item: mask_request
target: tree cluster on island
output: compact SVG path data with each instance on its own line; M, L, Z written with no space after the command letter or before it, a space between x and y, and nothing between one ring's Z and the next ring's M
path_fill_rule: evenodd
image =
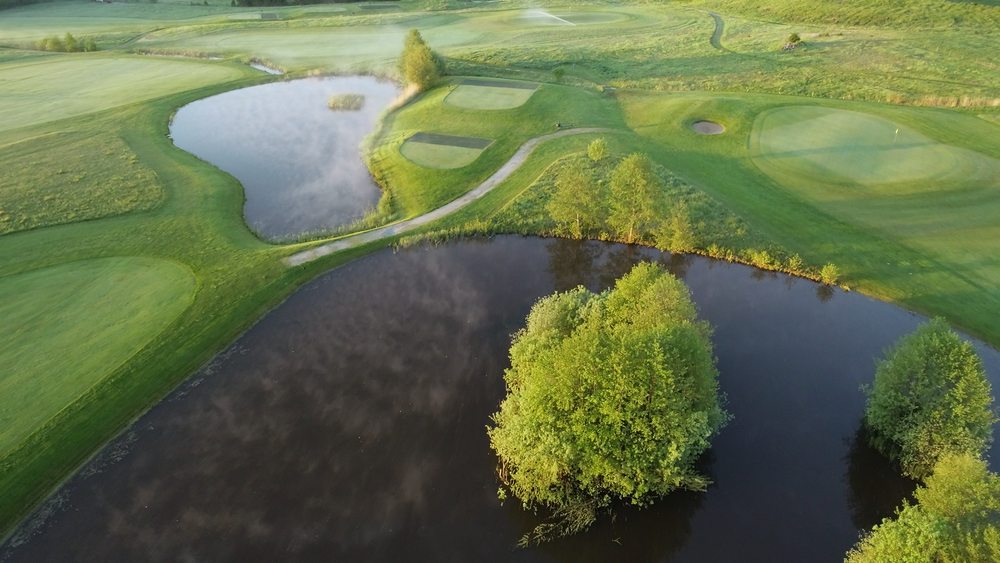
M643 507L675 489L705 490L710 481L696 470L695 462L729 418L718 392L717 373L708 323L700 321L686 285L656 264L641 263L615 284L614 288L597 295L581 287L541 299L531 308L526 327L515 336L510 352L511 366L504 375L509 392L488 430L490 441L500 460L501 498L511 493L527 507L551 509L555 521L541 525L521 540L524 545L582 531L594 522L598 512L617 500Z

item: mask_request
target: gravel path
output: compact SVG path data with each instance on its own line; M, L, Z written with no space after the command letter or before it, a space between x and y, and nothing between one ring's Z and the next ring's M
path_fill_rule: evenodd
M518 169L540 143L556 138L575 135L611 131L604 128L575 128L533 138L522 145L514 155L490 177L478 186L465 194L443 206L422 215L386 226L336 240L286 257L283 262L290 267L301 265L339 251L408 232L459 210L482 197L500 184Z

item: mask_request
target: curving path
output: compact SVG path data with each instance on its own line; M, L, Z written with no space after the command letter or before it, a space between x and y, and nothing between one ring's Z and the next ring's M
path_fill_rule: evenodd
M724 21L720 15L714 12L708 12L708 15L713 19L715 26L713 33L710 39L711 45L715 48L722 51L729 51L721 45L721 41L724 30Z
M484 196L505 180L519 168L540 143L556 138L581 134L613 131L605 128L575 128L533 138L523 144L511 158L492 175L477 187L445 205L422 215L386 226L346 237L286 257L283 261L289 267L299 266L336 252L408 232L459 210Z

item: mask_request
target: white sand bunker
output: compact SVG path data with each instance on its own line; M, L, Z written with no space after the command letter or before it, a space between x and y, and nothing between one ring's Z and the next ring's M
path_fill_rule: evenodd
M725 132L725 127L718 123L706 120L700 120L692 123L691 127L696 133L704 135L718 135Z

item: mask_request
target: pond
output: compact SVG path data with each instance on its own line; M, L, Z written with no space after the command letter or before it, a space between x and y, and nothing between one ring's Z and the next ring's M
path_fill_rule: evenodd
M360 145L376 124L379 116L399 95L398 87L392 83L365 76L302 79L243 88L196 101L179 109L170 125L170 135L177 146L217 166L237 178L243 186L246 196L244 212L247 224L261 237L270 240L290 240L311 233L326 232L359 219L378 202L381 192L361 158ZM359 111L332 111L326 106L331 94L362 94L365 98L364 106Z
M301 289L87 464L0 551L3 561L86 560L643 561L839 561L859 533L888 514L914 487L857 437L864 401L858 386L871 380L875 356L923 319L893 306L795 278L710 260L615 244L514 237L502 237L376 254L323 275ZM538 297L582 284L594 290L605 288L640 260L660 261L688 282L702 315L714 325L721 384L733 418L700 464L714 482L706 493L674 493L645 510L619 508L583 535L524 550L514 548L517 539L541 520L510 502L498 503L494 459L484 429L504 394L503 376L510 338ZM996 388L1000 353L980 345Z

